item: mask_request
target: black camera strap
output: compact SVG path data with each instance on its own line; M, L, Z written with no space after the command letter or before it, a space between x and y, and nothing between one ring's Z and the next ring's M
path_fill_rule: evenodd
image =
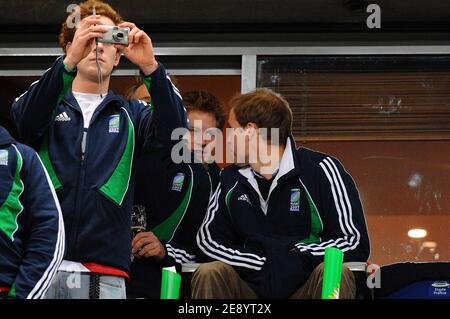
M103 83L103 77L102 73L101 68L98 57L99 53L98 46L98 38L95 39L96 43L96 61L98 73L99 91L100 97L103 98L103 89L102 91Z
M102 91L103 83L103 77L99 60L98 38L95 38L96 48L96 62L98 74L99 92L101 98L103 98L103 89ZM93 15L96 15L96 10L94 5L93 8Z

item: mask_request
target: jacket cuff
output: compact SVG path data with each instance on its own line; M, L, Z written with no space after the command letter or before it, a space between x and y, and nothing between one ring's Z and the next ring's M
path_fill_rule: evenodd
M74 77L75 76L77 72L77 68L76 66L73 68L69 68L64 62L64 60L65 56L62 56L58 59L60 59L61 63L63 66L63 72Z
M139 70L139 73L143 81L143 82L147 88L147 89L150 93L151 87L153 82L162 77L164 77L165 79L166 73L165 75L165 70L162 64L158 61L158 65L157 69L150 74L149 75L145 75L142 71L143 70Z

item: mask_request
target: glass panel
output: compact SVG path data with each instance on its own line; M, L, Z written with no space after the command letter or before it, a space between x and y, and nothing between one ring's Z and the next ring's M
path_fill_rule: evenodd
M294 115L294 134L304 140L335 140L426 139L450 139L450 57L444 56L379 56L325 57L261 57L258 62L258 86L271 88L282 94L290 101Z

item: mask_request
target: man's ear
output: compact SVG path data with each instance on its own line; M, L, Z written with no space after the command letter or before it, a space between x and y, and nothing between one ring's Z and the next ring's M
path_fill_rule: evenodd
M257 124L253 123L254 122L250 122L245 126L244 130L245 128L246 133L249 137L253 137L254 135L258 133L258 128Z
M114 67L117 67L120 61L121 57L121 53L118 49L115 56Z

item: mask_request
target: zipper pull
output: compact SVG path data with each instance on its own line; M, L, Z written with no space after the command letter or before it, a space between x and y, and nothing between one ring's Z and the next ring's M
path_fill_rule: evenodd
M86 128L84 128L83 133L81 148L82 154L82 161L84 161L85 157L86 144L87 132L88 129Z

